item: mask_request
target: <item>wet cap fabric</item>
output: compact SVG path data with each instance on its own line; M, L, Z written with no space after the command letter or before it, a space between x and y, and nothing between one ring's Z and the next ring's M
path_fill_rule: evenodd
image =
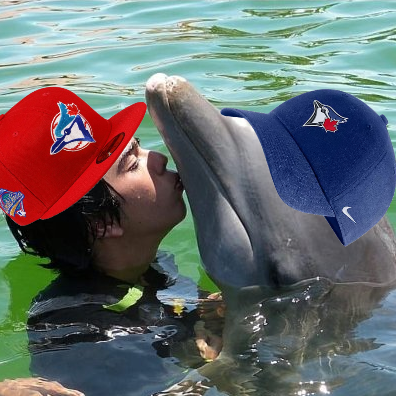
M6 113L0 116L0 206L4 213L21 226L27 225L39 219L48 219L67 209L85 195L102 178L119 156L132 137L142 121L146 111L146 104L142 102L136 103L127 107L107 120L94 111L89 105L71 91L57 87L50 87L34 91L19 102Z
M249 122L255 131L263 148L276 190L283 201L291 207L300 211L324 216L341 242L346 246L354 241L371 229L387 212L395 191L395 155L386 126L388 121L384 115L380 116L367 105L352 95L336 90L316 90L295 97L285 102L267 114L229 108L221 110L222 115L244 118Z

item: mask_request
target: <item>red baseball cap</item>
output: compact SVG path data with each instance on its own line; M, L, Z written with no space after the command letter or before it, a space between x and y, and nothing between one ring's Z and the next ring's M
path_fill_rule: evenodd
M0 115L0 208L17 223L22 226L27 225L39 219L48 219L67 209L94 187L114 163L129 142L142 121L146 111L146 103L140 102L129 106L107 120L94 111L91 107L75 94L67 89L56 87L50 87L37 90L28 95L14 106L5 114Z

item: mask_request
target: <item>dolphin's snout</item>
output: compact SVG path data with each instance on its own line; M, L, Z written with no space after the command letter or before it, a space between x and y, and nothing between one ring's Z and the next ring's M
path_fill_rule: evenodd
M179 82L186 82L186 79L183 78L178 76L167 76L166 74L162 73L157 73L150 77L146 84L146 88L149 93L153 93L157 91L163 87L165 87L167 92L172 92L173 88L177 86Z
M148 92L152 93L156 91L158 89L159 85L161 85L165 82L167 78L166 74L162 73L157 73L150 77L148 81L146 83L146 88Z

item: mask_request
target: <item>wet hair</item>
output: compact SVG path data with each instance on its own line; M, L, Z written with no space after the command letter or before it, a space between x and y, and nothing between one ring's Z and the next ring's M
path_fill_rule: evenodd
M14 222L9 216L5 216L9 228L20 247L24 253L50 259L50 263L42 263L41 266L52 269L58 272L79 276L89 275L94 268L93 245L98 236L97 221L106 224L113 224L115 220L120 224L121 209L120 204L120 199L125 200L112 186L102 178L92 189L77 202L66 210L48 219L36 221L26 226L21 226ZM105 226L102 236L107 232Z

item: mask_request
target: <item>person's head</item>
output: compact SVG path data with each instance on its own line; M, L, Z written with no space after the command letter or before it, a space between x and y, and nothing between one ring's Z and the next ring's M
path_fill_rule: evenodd
M5 220L23 252L51 259L46 266L65 273L82 275L90 272L93 267L109 268L114 264L105 255L106 251L115 251L120 254L140 255L137 246L158 245L164 236L185 217L186 211L177 173L166 169L167 157L160 153L141 148L137 139L133 139L102 179L84 196L77 202L66 210L46 220L38 220L26 226L20 226L7 215Z

